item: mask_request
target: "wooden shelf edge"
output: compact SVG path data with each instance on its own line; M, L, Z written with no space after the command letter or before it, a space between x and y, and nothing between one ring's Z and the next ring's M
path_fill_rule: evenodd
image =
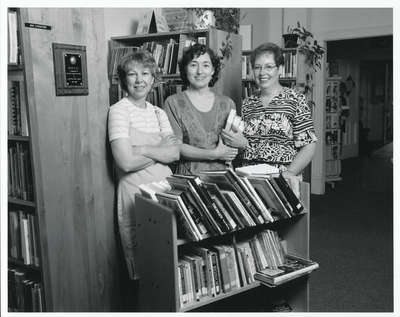
M9 264L23 268L28 270L41 271L41 270L40 266L30 265L31 264L26 264L23 262L19 260L9 257L8 260L8 264L11 265Z
M16 141L29 142L30 140L30 136L26 136L12 135L8 135L8 141Z
M24 66L21 64L8 64L8 71L22 71Z
M32 207L36 207L36 204L33 202L20 199L14 198L9 196L8 199L8 203L19 205L27 206Z
M186 306L180 309L179 308L179 312L184 312L199 308L205 305L207 305L216 301L230 297L260 286L262 284L259 282L254 282L254 283L242 287L230 292L217 295L217 296L210 298L205 298L202 300L193 304Z
M289 218L285 218L276 220L271 222L260 224L255 225L257 226L250 226L243 228L223 233L215 236L211 236L207 238L205 238L199 241L194 241L182 238L178 238L177 241L177 246L185 245L190 243L194 243L194 244L206 241L214 238L227 236L230 235L235 234L239 232L243 232L247 230L253 230L256 228L261 229L261 230L277 224L297 218L303 215L308 213L310 211L307 209L305 209L299 213L294 215Z
M181 34L195 34L193 35L208 33L210 29L205 29L203 30L197 30L193 31L185 30L181 31L165 32L154 33L142 34L137 34L129 35L125 36L111 37L111 40L118 41L127 41L139 39L153 38L164 37L174 36L178 36Z

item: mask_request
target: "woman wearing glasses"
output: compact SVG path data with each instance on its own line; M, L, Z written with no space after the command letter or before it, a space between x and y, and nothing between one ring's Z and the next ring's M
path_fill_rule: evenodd
M242 116L245 123L244 134L248 142L243 154L243 165L250 165L267 163L280 169L284 177L299 175L310 162L315 152L315 143L317 139L314 130L311 112L304 95L293 89L281 86L279 82L280 69L284 64L284 58L280 47L272 43L266 43L259 46L252 52L250 59L254 74L254 79L259 91L243 101Z

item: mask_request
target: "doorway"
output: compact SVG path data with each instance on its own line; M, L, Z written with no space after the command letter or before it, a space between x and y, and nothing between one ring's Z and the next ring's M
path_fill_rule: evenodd
M340 116L341 136L341 159L368 155L378 148L393 141L393 36L381 36L379 37L370 37L346 40L327 41L327 60L330 66L328 71L330 76L338 76L341 81L341 86L344 106Z

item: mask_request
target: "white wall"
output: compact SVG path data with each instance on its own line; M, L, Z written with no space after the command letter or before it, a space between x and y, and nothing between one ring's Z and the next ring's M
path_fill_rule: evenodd
M123 36L128 35L135 34L140 17L144 15L144 13L152 9L148 8L104 8L104 14L105 36L107 40L114 36Z

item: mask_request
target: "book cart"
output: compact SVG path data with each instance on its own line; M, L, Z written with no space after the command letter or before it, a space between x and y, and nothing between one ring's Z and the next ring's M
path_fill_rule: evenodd
M137 267L140 278L138 307L140 311L147 311L180 312L191 311L235 295L260 287L268 294L281 292L294 311L308 311L309 299L308 276L303 276L279 286L271 288L263 285L257 281L237 289L211 297L205 297L196 302L180 307L179 284L177 269L178 265L178 255L180 251L193 245L209 246L220 243L230 243L235 245L237 239L244 235L266 229L277 230L280 236L286 243L288 253L307 259L309 258L309 219L310 215L309 200L309 184L301 181L300 186L301 200L304 206L304 211L294 217L243 229L195 242L178 238L177 231L177 220L175 214L171 209L152 200L139 195L136 196L137 214Z
M8 148L8 232L9 236L8 261L8 309L15 312L28 311L46 311L45 293L44 268L46 262L42 256L42 251L44 240L41 239L44 233L40 231L40 224L43 220L39 211L40 199L38 190L40 181L36 177L37 165L35 148L36 140L31 131L36 128L35 123L30 116L33 105L30 100L31 85L27 79L27 71L26 66L29 65L29 50L24 47L25 41L25 35L22 31L22 19L20 10L8 8Z

